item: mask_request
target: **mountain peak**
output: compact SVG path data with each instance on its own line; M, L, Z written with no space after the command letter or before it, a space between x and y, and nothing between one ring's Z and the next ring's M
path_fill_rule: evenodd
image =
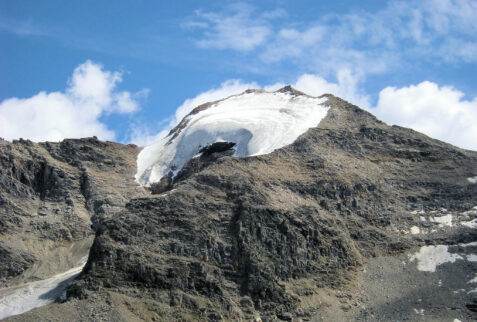
M138 172L136 176L138 182L144 185L149 185L160 180L171 172L177 174L186 162L198 155L202 147L223 141L236 143L234 156L240 157L267 154L286 145L293 143L298 137L312 127L316 127L326 115L329 107L324 105L326 98L320 98L312 97L294 89L289 85L275 92L269 92L261 90L249 90L239 95L234 95L219 101L204 104L195 109L184 118L171 132L168 136L150 146L146 147L140 154L138 158Z
M36 143L25 140L0 142L0 319L49 303L66 292L66 300L9 319L17 321L74 319L88 321L93 319L166 320L289 320L300 319L365 320L371 317L377 320L415 320L418 312L432 312L444 320L475 320L474 259L476 255L477 185L477 152L462 150L406 128L387 125L360 108L329 94L313 97L300 93L289 86L275 92L252 90L198 106L163 140L143 150L137 159L138 147L89 138L65 140L59 143ZM150 188L139 188L133 178L136 159L138 168L137 180ZM81 274L72 281L82 268L86 254L88 259ZM362 296L353 296L362 284ZM459 296L448 298L458 288ZM383 295L392 300L383 304ZM18 286L21 281L35 281Z
M290 85L287 85L276 91L274 92L279 93L286 93L297 96L297 95L301 95L310 96L306 94L298 90L297 90Z

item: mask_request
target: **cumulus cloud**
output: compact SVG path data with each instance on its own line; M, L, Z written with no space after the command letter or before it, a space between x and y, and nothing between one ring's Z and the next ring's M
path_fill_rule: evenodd
M114 113L127 114L137 111L139 107L137 99L141 96L147 95L147 89L134 94L126 91L116 91L116 85L123 80L121 73L105 71L102 66L87 60L75 69L64 92L55 92L49 93L41 92L29 98L11 98L0 102L0 136L8 140L16 139L21 137L35 141L59 141L65 138L75 138L95 135L102 139L114 139L116 134L98 119L103 115Z
M384 88L379 94L379 99L376 108L369 110L380 118L389 123L411 128L426 134L434 138L468 149L477 150L477 98L465 101L463 93L451 87L440 86L432 82L426 81L419 84L401 88L389 87Z
M289 84L281 83L281 82L270 85L263 86L262 88L267 91L275 91L287 85L290 85L296 89L301 91L311 96L319 96L327 93L335 95L363 108L367 108L371 107L369 95L365 94L359 87L361 79L348 70L341 70L336 74L337 83L327 81L325 78L315 74L303 74L296 79L296 81Z
M325 79L317 75L307 74L300 76L294 85L295 88L303 92L313 96L319 96L325 93L329 93L342 98L354 104L364 108L370 107L370 98L359 89L359 78L351 73L349 70L342 70L338 72L337 78L338 82L337 83L329 82Z
M161 139L166 136L173 126L173 117L170 117L155 123L153 127L144 124L136 123L131 125L129 129L128 138L126 141L128 143L133 143L139 146L146 146L151 144Z
M193 30L199 30L201 34L200 38L195 41L199 48L228 49L240 51L244 52L252 50L264 43L271 33L271 29L269 21L283 16L286 13L280 9L269 11L255 15L253 6L243 3L237 3L228 6L225 12L218 13L206 12L199 10L195 10L195 17L183 23L182 27Z

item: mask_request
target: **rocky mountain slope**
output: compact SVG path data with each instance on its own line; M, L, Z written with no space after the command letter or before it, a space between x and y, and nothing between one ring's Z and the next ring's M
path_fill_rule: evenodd
M126 201L133 197L146 196L145 191L134 182L136 156L140 150L135 146L125 146L120 144L100 141L95 138L76 140L65 140L60 143L42 143L38 144L25 140L9 142L0 139L0 295L10 288L22 283L41 280L75 267L87 256L94 239L94 225L122 210ZM2 303L0 298L0 312L2 312Z
M329 109L319 125L308 130L291 144L264 155L235 157L232 143L206 146L198 156L189 160L177 173L151 186L152 195L133 182L138 147L87 139L37 144L26 141L1 142L0 219L1 275L9 286L60 272L72 267L79 258L87 254L94 233L87 263L79 277L68 285L65 300L6 319L14 321L89 320L125 321L148 320L370 320L474 320L477 316L477 184L472 180L477 174L477 152L463 150L402 127L386 125L367 112L330 94L320 98ZM297 96L305 95L286 87L281 91Z

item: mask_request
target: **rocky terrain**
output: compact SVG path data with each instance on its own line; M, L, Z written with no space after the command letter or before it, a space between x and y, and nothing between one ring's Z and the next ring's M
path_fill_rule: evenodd
M125 202L131 198L145 195L144 191L134 182L135 161L139 148L110 142L102 142L94 138L77 140L65 140L60 143L42 143L38 144L25 140L9 142L0 140L0 274L1 281L0 288L45 278L73 267L84 257L88 255L94 236L94 226L104 219L123 209Z
M168 176L147 191L134 182L137 147L89 139L37 144L28 141L0 142L0 273L4 288L53 275L71 268L89 252L88 260L81 274L69 284L62 300L7 319L13 321L41 321L86 320L103 321L238 320L332 321L365 320L471 321L477 318L477 186L473 180L477 175L477 152L463 150L408 129L383 123L367 112L332 95L324 95L330 110L318 126L307 131L292 144L265 155L233 158L233 141L205 147L199 156L190 160L174 177ZM294 95L305 95L286 87Z

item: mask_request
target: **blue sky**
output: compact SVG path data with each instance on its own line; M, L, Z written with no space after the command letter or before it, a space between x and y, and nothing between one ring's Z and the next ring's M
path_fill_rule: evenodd
M291 84L313 95L331 92L367 109L389 123L412 127L429 135L466 148L477 149L477 3L472 0L368 1L279 1L239 2L221 1L0 1L0 136L11 140L21 136L37 141L96 135L101 138L144 145L158 138L194 105L242 91L248 87L261 87L271 90L285 84Z

